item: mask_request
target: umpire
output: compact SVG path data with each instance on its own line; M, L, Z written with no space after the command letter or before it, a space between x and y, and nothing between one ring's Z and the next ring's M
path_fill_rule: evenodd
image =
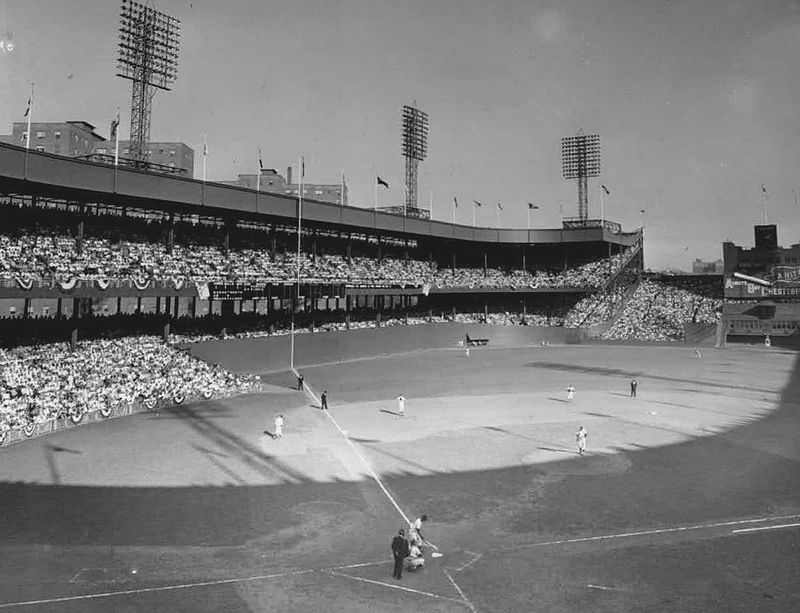
M391 548L394 560L394 566L393 577L396 579L401 579L404 562L405 559L410 553L409 541L405 538L405 531L401 528L398 533L398 535L394 537L391 543Z

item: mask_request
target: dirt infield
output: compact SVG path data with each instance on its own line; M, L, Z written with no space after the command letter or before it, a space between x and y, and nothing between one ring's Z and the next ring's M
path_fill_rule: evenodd
M387 338L368 338L361 356L357 341L372 334L364 330L341 342L336 359L329 360L322 346L302 355L306 380L315 390L328 389L331 412L407 514L429 514L426 534L445 554L399 582L392 579L387 544L402 520L348 444L307 397L289 388L296 382L289 372L275 372L268 342L240 341L196 347L217 362L265 374L265 394L179 407L160 416L138 415L45 437L0 452L0 610L83 611L131 610L209 611L546 611L783 611L800 609L797 586L800 495L797 468L800 457L800 364L794 354L751 349L707 350L698 361L686 347L514 346L511 341L472 351L469 359L457 349L395 344L401 355L375 355ZM589 430L588 456L578 457L573 435L579 424ZM285 436L278 442L269 436L273 415L285 414ZM406 416L397 416L395 398L401 392L407 397ZM632 377L638 379L637 399L629 396ZM567 403L565 387L576 386L575 399Z

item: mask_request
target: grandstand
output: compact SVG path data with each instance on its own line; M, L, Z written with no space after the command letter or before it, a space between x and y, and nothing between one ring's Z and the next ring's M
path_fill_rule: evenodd
M52 317L69 322L82 338L90 331L81 320L101 315L160 315L162 324L205 316L228 318L243 314L262 315L262 325L280 328L294 310L305 327L334 319L346 324L353 318L444 314L454 317L462 303L483 313L512 311L561 317L581 296L614 286L622 271L641 271L642 249L640 232L623 233L611 222L600 226L527 231L474 228L313 201L304 202L300 269L301 295L298 303L291 286L296 274L297 199L235 187L104 166L3 145L0 149L3 171L0 181L5 228L0 238L0 310L17 318Z

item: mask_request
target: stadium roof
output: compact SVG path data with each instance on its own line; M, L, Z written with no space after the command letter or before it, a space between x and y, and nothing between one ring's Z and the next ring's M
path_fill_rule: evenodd
M0 193L32 195L82 202L129 206L187 214L216 215L223 217L256 219L268 222L291 224L297 219L297 197L263 192L240 187L113 166L29 150L0 142ZM533 230L477 227L400 216L375 210L304 199L302 217L311 225L324 225L345 232L377 232L417 238L429 238L488 244L599 243L603 242L627 246L635 243L641 236L639 232L617 234L600 227L569 229L537 229Z

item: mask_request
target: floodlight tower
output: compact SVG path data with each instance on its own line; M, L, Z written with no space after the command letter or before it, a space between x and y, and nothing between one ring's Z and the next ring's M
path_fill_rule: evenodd
M156 89L169 90L176 79L179 42L179 20L156 10L150 1L148 5L130 0L121 0L117 76L132 80L130 143L130 157L145 166L147 162L150 133L152 99Z
M412 106L404 105L402 112L402 152L405 159L405 183L406 195L404 203L404 215L408 208L417 209L418 179L418 164L425 159L427 152L428 122L428 114L416 108L415 100Z
M588 135L580 135L579 136L562 138L562 169L564 179L578 179L578 218L583 221L588 220L588 199L587 178L600 175L600 138L598 134Z

